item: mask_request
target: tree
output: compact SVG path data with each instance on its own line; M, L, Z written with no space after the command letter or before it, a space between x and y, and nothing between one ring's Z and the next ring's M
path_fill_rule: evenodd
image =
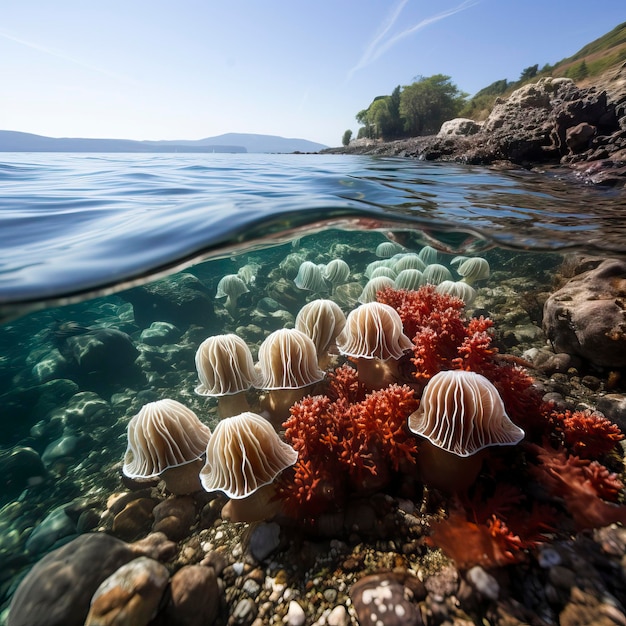
M525 68L522 72L520 76L519 82L521 82L532 79L537 75L539 68L538 64Z
M351 140L352 136L352 130L348 129L347 129L344 133L342 137L342 145L344 146L348 146Z
M567 77L571 78L576 81L582 80L588 76L589 72L586 62L583 59L580 63L568 69L566 73Z
M438 74L430 77L422 77L411 85L405 86L400 95L400 113L404 120L405 130L409 135L418 135L437 132L443 122L456 117L465 101L466 95L453 84L449 76Z

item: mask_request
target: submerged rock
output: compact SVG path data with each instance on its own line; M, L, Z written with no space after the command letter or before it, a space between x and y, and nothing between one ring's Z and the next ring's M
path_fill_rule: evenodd
M626 261L609 259L602 262L597 268L574 277L549 297L544 306L543 325L544 332L553 345L556 351L578 356L596 365L604 367L619 368L626 366Z
M92 598L89 613L85 622L85 626L110 626L127 624L134 626L146 626L155 617L169 578L169 573L166 567L158 562L147 557L141 556L123 565L101 583Z
M132 304L136 323L143 328L149 327L153 322L162 321L169 322L180 329L185 329L191 324L197 324L203 326L211 326L215 318L212 295L200 280L191 274L183 273L123 292L120 296Z
M124 564L136 557L132 548L124 542L102 533L82 535L65 545L48 554L35 565L21 582L11 601L7 626L83 626L88 613L91 598L102 581Z
M170 600L164 611L164 616L168 624L174 624L178 626L211 626L217 617L220 605L220 594L216 574L214 568L197 565L189 565L182 568L172 576L170 589L171 593Z
M0 485L2 485L3 493L17 495L25 488L30 485L40 481L47 473L40 456L36 451L29 447L20 446L13 449L4 450L0 450Z

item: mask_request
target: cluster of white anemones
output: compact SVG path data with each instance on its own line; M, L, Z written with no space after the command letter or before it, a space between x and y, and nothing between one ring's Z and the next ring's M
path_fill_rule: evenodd
M272 489L274 479L297 460L297 452L280 438L280 428L291 407L324 378L325 370L337 352L354 360L360 381L369 389L381 389L397 376L394 367L413 344L403 331L401 318L392 307L374 301L377 290L387 287L415 290L427 283L470 302L476 294L471 284L489 276L489 265L485 259L458 257L451 261L461 279L453 282L451 270L438 262L438 251L426 246L418 253L401 251L395 242L380 243L375 253L382 258L369 264L363 273L368 280L359 299L360 304L346 317L339 305L329 299L315 299L301 308L295 320L295 328L283 328L269 334L259 347L257 364L243 338L231 333L208 337L197 349L195 360L199 383L195 390L198 395L217 398L219 422L212 433L189 408L174 400L165 399L146 404L128 424L128 446L123 465L124 475L135 479L162 478L172 493L189 493L199 490L220 491L230 498L227 517L248 520L275 515L278 505ZM409 418L408 428L431 443L434 449L459 458L472 457L487 446L518 443L524 433L509 421L495 387L481 376L468 372L442 372L427 384L419 410ZM346 262L337 258L322 266L302 260L294 282L298 288L317 292L345 283L352 272ZM254 283L259 265L249 264L220 280L215 297L226 298L225 308L234 314L238 298ZM258 389L262 415L251 412L247 394ZM428 456L432 467L437 467L436 452Z

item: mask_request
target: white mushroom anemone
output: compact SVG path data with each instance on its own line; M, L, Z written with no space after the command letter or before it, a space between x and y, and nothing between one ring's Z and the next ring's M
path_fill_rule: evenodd
M331 283L333 292L338 285L346 283L350 275L350 266L342 259L333 259L326 265L323 274L324 279Z
M226 298L224 305L225 308L234 319L236 317L237 307L237 299L243 294L248 292L249 290L242 278L236 274L231 274L223 276L218 283L215 298Z
M462 281L456 281L446 280L436 286L436 292L441 293L445 293L452 296L457 297L464 301L466 306L470 306L476 297L477 294L475 289L470 285Z
M434 248L430 246L424 246L418 254L419 258L426 264L424 265L436 264L438 261L438 251Z
M291 405L305 396L313 385L323 379L325 374L318 366L316 347L311 338L297 329L280 329L270 334L262 343L259 349L257 368L261 374L256 386L266 391L265 406L269 411L272 423L278 427L288 416Z
M424 269L422 279L424 284L438 285L446 280L452 280L452 275L449 269L443 265L435 263L429 265Z
M298 457L297 452L280 438L269 422L259 415L251 412L244 413L221 420L215 428L213 435L206 448L206 462L200 473L201 486L208 492L221 491L232 500L225 516L235 521L254 521L276 515L276 503L271 502L266 489L284 469L294 464Z
M424 482L446 491L462 491L473 483L482 465L483 457L480 453L490 446L505 446L518 444L524 436L524 431L513 423L508 416L501 398L495 386L485 377L477 373L460 370L441 371L432 377L424 389L419 408L409 416L408 425L411 431L425 438L417 456L419 469Z
M323 277L322 268L311 261L304 261L300 266L297 274L294 280L295 285L300 289L312 291L318 293L325 291L327 287Z
M404 270L411 269L422 271L426 268L426 264L417 254L413 253L407 253L399 256L395 262L393 269L399 273Z
M394 288L394 279L386 276L381 276L372 278L367 282L358 299L359 303L368 303L376 301L376 296L379 291L388 287Z
M334 301L327 299L317 299L307 304L301 308L296 317L295 328L310 337L316 347L319 369L325 369L330 361L336 347L335 342L337 335L344 329L346 317L341 309Z
M417 291L422 284L423 279L423 275L421 271L417 269L405 269L399 272L394 282L395 289L400 289Z
M479 257L465 259L460 265L457 270L458 274L463 277L463 281L470 285L479 280L483 280L488 278L490 274L490 267L487 260Z
M223 334L210 337L201 343L195 355L195 363L200 383L195 389L195 393L202 396L218 398L218 415L222 418L237 414L250 409L246 396L246 391L255 385L257 377L252 355L248 346L242 338L234 334Z
M147 479L159 476L164 480L168 490L176 494L192 493L200 489L198 474L201 464L200 460L211 437L211 430L199 421L195 413L178 401L169 398L145 404L141 409L130 421L127 428L128 443L122 470L127 477L134 479Z
M361 305L349 313L345 327L336 340L339 351L345 355L356 359L359 381L370 389L379 389L385 387L397 377L396 362L403 357L406 351L414 347L410 339L404 334L402 321L397 311L388 305L376 302L369 302Z
M376 249L376 256L382 258L390 258L403 250L402 246L394 242L386 241L379 244Z

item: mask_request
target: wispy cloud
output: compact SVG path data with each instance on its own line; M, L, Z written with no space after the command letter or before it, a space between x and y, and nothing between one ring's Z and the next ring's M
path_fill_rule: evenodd
M130 83L135 81L123 75L115 73L103 68L86 63L81 60L50 48L14 36L4 31L0 30L0 38L10 41L37 51L83 68L119 81Z
M367 46L363 54L355 66L350 69L348 73L348 80L359 70L364 68L372 63L402 40L408 37L430 25L474 6L478 4L480 0L465 0L459 5L450 9L424 19L394 35L386 38L386 36L396 23L402 11L408 2L408 0L401 0L386 19L381 29L375 36Z

